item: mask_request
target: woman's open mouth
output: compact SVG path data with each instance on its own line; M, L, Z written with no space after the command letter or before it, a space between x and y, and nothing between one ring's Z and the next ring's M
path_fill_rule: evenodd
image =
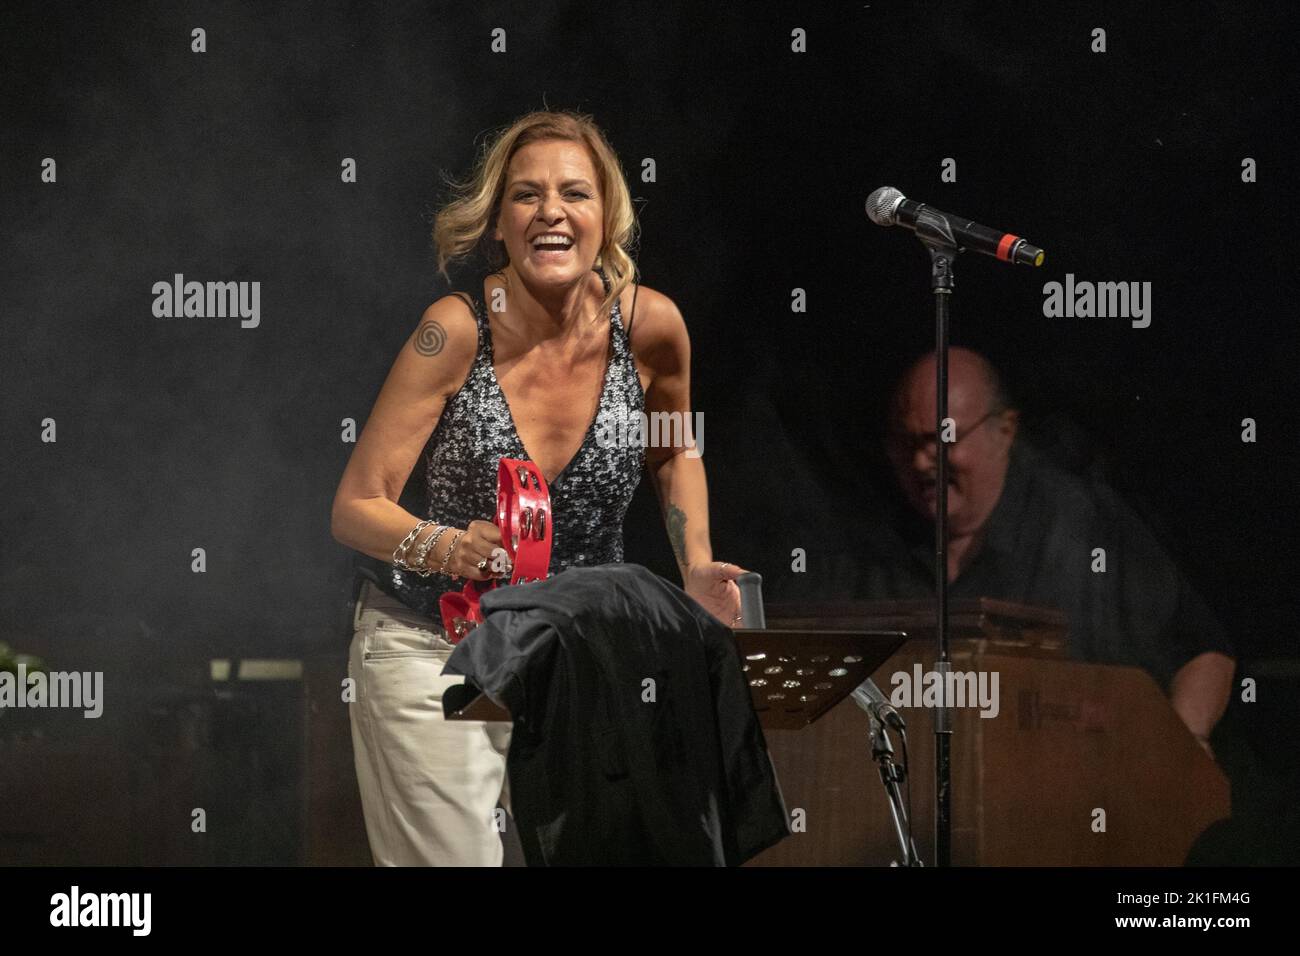
M574 240L569 236L557 234L543 234L532 241L533 258L544 261L561 260L571 253L574 247Z

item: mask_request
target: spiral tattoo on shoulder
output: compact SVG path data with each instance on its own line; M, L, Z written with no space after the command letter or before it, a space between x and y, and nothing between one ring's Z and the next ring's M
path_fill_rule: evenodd
M419 327L413 336L412 344L417 353L427 357L435 356L443 350L447 338L445 329L438 321L430 319Z

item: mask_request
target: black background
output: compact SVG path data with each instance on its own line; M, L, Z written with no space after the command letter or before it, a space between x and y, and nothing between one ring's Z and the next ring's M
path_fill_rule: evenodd
M343 418L363 423L389 366L425 307L448 289L435 272L428 228L449 174L463 178L486 134L542 106L590 111L621 156L639 212L641 278L680 306L692 335L694 405L704 413L714 552L797 594L789 552L806 548L810 578L830 551L852 549L882 493L877 452L883 400L895 376L933 341L927 258L907 232L874 227L862 213L866 194L880 185L1025 236L1048 251L1044 268L1030 271L969 254L959 261L952 342L980 349L999 365L1037 435L1087 452L1152 523L1249 659L1295 657L1296 330L1291 228L1295 93L1293 18L1285 4L876 3L714 7L664 1L626 4L7 4L4 34L3 279L0 398L5 464L0 482L0 638L65 669L130 663L139 694L168 659L286 655L347 647L352 555L329 536L329 507L351 447L339 439ZM151 286L180 272L188 279L261 282L261 327L242 330L237 319L153 318ZM1042 285L1070 272L1079 280L1152 282L1152 325L1136 330L1123 318L1044 318ZM644 481L626 523L627 557L676 579L656 501ZM192 27L207 29L207 53L189 52ZM357 159L358 183L340 182L342 158ZM45 156L58 161L58 184L39 181ZM58 421L57 444L38 440L44 417ZM808 53L790 52L792 28L807 30ZM207 550L207 574L190 572L192 548ZM808 312L790 312L792 288L807 290ZM508 53L490 52L493 28L507 30ZM1240 181L1245 156L1258 161L1258 183ZM1091 53L1092 28L1107 30L1107 53ZM655 158L658 182L640 182L642 158ZM957 183L940 182L943 158L957 160ZM1258 442L1240 441L1245 417L1258 422Z

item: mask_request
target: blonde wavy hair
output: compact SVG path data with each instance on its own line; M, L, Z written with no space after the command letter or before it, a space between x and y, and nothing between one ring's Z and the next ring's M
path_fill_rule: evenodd
M439 210L434 219L433 236L439 272L450 281L446 265L480 251L492 269L499 270L508 263L504 243L488 236L498 217L510 161L519 149L538 140L560 139L585 145L596 171L603 208L603 242L595 265L604 269L609 280L609 290L598 310L603 315L635 277L635 265L629 252L635 240L636 220L626 179L618 157L591 116L568 111L535 111L521 117L486 141L468 181L460 182L447 178L454 197Z

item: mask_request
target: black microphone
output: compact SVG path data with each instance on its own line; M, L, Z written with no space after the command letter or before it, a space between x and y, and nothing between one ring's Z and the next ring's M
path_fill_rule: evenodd
M905 729L905 725L901 717L872 680L867 679L854 690L851 695L857 704L880 722L901 731Z
M897 188L882 187L872 192L866 202L866 212L873 222L882 226L901 225L912 230L923 240L956 249L968 249L1016 264L1041 266L1045 255L1043 250L1014 235L989 228L966 219L942 212L926 204L907 199Z

